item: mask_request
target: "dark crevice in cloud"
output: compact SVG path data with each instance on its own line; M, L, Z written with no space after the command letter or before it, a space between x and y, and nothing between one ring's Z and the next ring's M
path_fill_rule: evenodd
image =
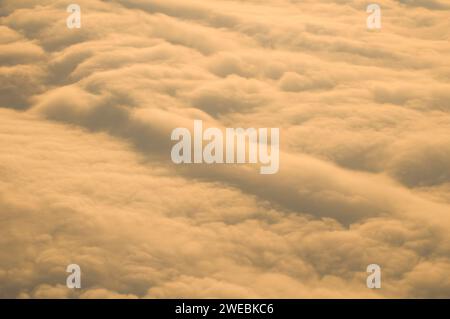
M448 10L450 9L450 5L446 4L441 1L435 0L396 0L400 3L409 6L418 7L422 7L433 10Z

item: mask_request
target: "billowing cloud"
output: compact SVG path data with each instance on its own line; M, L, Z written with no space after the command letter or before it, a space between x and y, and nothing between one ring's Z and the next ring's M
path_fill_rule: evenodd
M34 1L4 0L0 8L0 182L0 297L27 298L165 298L184 297L263 298L350 297L370 298L409 297L450 297L450 242L450 118L449 5L443 1L382 1L382 30L366 30L366 1L200 1L118 0L109 2L80 0L82 28L67 29L67 2L58 0ZM179 127L191 129L195 118L212 127L280 127L281 134L279 174L262 176L254 165L174 165L170 159L172 129ZM382 267L382 290L366 288L366 266L375 263ZM75 263L82 267L82 289L66 288L66 266Z

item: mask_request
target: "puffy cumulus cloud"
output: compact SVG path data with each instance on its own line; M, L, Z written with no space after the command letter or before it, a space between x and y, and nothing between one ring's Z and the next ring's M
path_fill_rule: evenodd
M253 108L264 106L270 102L272 89L271 87L257 81L244 79L237 76L231 75L225 79L214 82L210 82L192 92L190 98L192 106L196 107L211 115L216 117L222 114L237 111L241 113L251 112Z
M286 72L283 76L280 81L280 86L282 90L287 91L297 92L304 91L308 91L314 89L328 89L333 87L333 83L331 79L324 77L315 78L314 76L310 75L300 75L296 73L290 72Z
M0 219L0 297L35 298L285 297L450 297L449 273L450 269L450 151L449 79L448 6L444 1L382 1L383 29L376 32L366 31L366 1L196 1L123 0L109 1L79 1L82 11L82 29L66 29L66 1L4 1L0 7ZM192 129L193 119L202 119L208 127L279 127L281 131L280 172L273 176L258 175L257 167L248 165L176 166L170 160L170 132L178 126ZM71 290L65 287L67 264L78 263L82 269L82 290ZM366 289L366 266L373 263L382 265L382 290Z

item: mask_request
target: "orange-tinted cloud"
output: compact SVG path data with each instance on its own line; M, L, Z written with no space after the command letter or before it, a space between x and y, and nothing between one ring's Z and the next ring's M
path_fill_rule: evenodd
M200 1L118 0L110 2L79 0L82 11L82 29L66 29L66 1L32 1L4 0L0 8L0 234L0 297L34 298L289 297L353 297L372 298L395 297L450 297L450 195L449 35L448 4L444 1L382 1L383 28L376 32L366 30L366 1ZM256 168L244 165L176 166L170 160L170 132L177 127L192 127L194 118L216 127L279 127L281 131L280 172L272 176L259 175ZM382 290L371 290L366 287L366 266L374 262L382 267ZM82 269L82 290L65 288L67 264L78 263Z

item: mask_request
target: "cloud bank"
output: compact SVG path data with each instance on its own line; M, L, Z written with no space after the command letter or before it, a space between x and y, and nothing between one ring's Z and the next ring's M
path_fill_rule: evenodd
M450 7L448 1L381 1L383 26L378 32L366 30L366 1L249 1L78 0L82 13L82 28L67 29L67 1L3 0L0 6L0 273L0 298L307 298L336 298L450 297L450 43ZM170 161L171 131L179 126L191 128L195 118L212 127L280 127L280 172L272 176L259 175L257 168L249 165L176 166ZM65 285L67 264L78 263L82 270L82 290L70 290ZM382 267L382 289L373 290L366 288L366 266L373 263Z

